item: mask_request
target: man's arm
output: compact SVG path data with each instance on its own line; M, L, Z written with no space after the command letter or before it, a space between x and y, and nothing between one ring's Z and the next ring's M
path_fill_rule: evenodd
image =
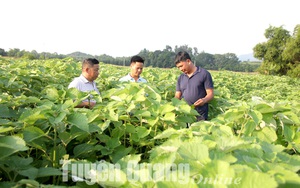
M82 102L75 107L78 108L87 108L92 109L95 105L97 103L94 102L84 101Z
M182 94L181 93L180 91L176 91L175 94L175 98L176 98L180 99Z
M211 87L210 89L206 89L206 91L207 95L205 97L198 100L193 104L196 106L202 106L206 103L210 102L214 97L214 91Z

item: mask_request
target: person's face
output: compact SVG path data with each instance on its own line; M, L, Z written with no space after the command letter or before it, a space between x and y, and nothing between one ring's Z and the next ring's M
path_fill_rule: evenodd
M131 63L130 68L131 66L131 76L134 77L139 77L143 70L143 68L144 64L140 62L134 62L136 63Z
M90 81L92 81L96 80L99 74L99 64L94 64L93 66L89 66L87 69L87 72L88 78L86 78Z
M176 64L176 67L181 71L186 74L190 73L191 65L190 67L191 61L189 59L185 61L182 61Z

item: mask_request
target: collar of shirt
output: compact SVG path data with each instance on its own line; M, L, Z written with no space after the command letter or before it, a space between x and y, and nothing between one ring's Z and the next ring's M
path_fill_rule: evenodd
M91 82L89 81L81 74L79 78L80 78L80 79L84 84L88 84L88 83L92 84L93 87L96 92L100 94L99 90L97 89L95 81Z
M80 78L84 83L89 83L89 82L82 74L81 73ZM92 83L94 82L90 82L90 84L91 83Z
M135 82L135 80L130 74L129 72L128 74L128 78L129 76L130 80ZM139 77L137 81L137 82L141 82L142 81L140 77Z
M197 66L196 68L198 69L193 73L191 77L190 77L186 74L183 75L189 78L191 78L196 74L201 72L201 71L200 67Z

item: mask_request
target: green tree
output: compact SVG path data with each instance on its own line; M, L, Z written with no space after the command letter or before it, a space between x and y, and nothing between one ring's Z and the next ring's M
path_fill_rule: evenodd
M239 64L240 62L238 58L235 54L231 53L228 53L224 54L215 54L214 57L215 61L215 65L218 70L230 70L234 71L238 70Z
M263 60L262 66L260 68L260 72L262 73L269 74L273 74L286 75L289 68L288 66L288 62L287 60L283 58L283 52L286 46L287 41L289 40L291 36L290 37L289 31L285 30L282 26L280 27L276 27L270 26L265 32L265 36L267 40L267 42L260 43L258 44L253 48L254 52L254 57L255 57L260 60Z
M176 54L180 51L186 51L191 57L193 60L193 56L192 58L193 54L194 56L193 49L187 45L182 45L178 47L177 45L176 45L174 50Z
M0 49L0 55L2 56L6 56L7 54L5 50L1 48Z
M7 53L8 56L11 57L18 57L18 53L20 52L20 49L16 48L12 49L10 49Z
M101 54L103 55L97 56L95 57L101 62L107 63L110 64L115 64L120 65L122 64L118 64L114 61L116 60L111 56L105 54Z
M202 52L195 57L195 61L196 65L204 68L213 70L217 68L216 67L214 63L214 55L207 53L205 53L204 51Z
M36 59L34 55L33 54L29 52L25 52L22 57L22 58L31 60Z
M292 37L288 39L287 43L282 55L284 60L287 61L289 69L287 73L289 75L295 77L300 77L300 24L295 27L294 32Z

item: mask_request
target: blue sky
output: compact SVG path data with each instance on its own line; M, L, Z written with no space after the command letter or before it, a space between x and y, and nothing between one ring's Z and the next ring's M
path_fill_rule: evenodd
M162 50L168 45L174 49L175 45L187 45L191 47L197 47L199 52L203 51L213 54L235 53L237 55L252 53L253 47L257 44L265 41L264 32L270 25L277 27L281 26L291 32L297 24L300 24L300 16L299 11L300 1L296 0L190 0L113 0L106 1L99 0L2 0L0 15L1 19L0 40L0 48L7 50L17 47L21 50L53 53L66 54L79 51L95 55L107 54L116 57L135 55L145 48L151 51Z

